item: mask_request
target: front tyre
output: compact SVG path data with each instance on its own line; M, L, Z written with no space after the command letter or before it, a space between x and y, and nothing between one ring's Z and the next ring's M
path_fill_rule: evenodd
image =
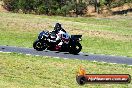
M70 47L69 53L73 54L77 54L81 51L82 47L80 43L78 41L75 45L71 46Z
M34 41L33 46L33 48L37 50L38 51L42 51L46 49L46 48L42 42L37 39L38 40Z

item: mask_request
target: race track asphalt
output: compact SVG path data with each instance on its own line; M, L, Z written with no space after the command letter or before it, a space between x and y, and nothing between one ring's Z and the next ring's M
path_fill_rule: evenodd
M123 64L132 65L132 57L115 56L106 55L92 54L84 53L80 53L77 55L73 55L66 52L49 51L48 50L42 51L37 51L32 48L17 47L11 46L0 46L0 52L13 52L25 54L29 55L42 56L46 56L57 57L67 59L76 59L85 60L101 62L106 63L104 62L108 63L119 64Z

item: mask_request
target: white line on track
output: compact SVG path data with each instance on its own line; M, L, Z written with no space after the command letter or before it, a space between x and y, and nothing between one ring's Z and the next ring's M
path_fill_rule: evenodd
M132 65L127 65L131 67L132 67Z
M25 54L29 56L32 54Z
M66 60L70 58L62 58Z
M53 57L59 59L61 57Z
M34 55L38 57L39 56L41 55Z
M113 65L116 64L118 63L116 63L109 63Z
M11 52L1 52L4 53L13 53Z
M91 62L98 62L94 60L94 61Z

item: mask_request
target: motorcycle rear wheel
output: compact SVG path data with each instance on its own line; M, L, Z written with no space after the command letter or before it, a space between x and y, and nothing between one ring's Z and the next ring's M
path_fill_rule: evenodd
M76 55L77 54L81 51L82 47L80 43L78 41L75 45L71 46L70 47L69 53L71 54L75 54Z

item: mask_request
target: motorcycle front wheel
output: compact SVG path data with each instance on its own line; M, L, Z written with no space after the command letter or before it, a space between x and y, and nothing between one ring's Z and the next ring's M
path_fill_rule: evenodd
M37 50L38 51L42 51L46 49L47 47L45 43L43 43L37 39L38 40L34 41L33 46L33 48Z

